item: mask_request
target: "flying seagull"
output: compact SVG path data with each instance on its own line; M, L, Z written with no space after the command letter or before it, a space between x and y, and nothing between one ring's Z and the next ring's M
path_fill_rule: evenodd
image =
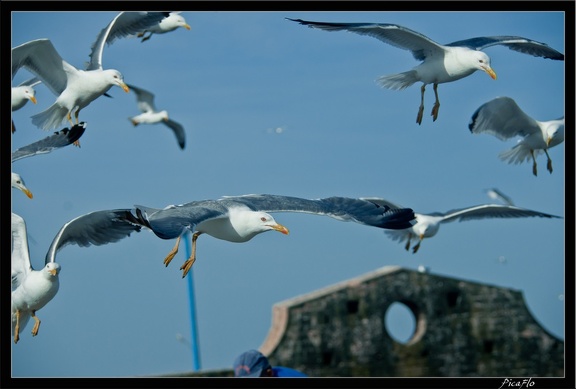
M564 60L564 55L543 43L517 36L499 36L477 37L441 45L420 33L399 25L393 24L365 23L336 23L318 22L286 18L304 25L328 31L339 31L344 30L363 35L371 36L385 43L411 52L415 59L423 62L411 70L401 73L381 77L377 80L383 87L396 90L402 90L417 82L422 82L421 91L421 101L416 122L421 125L424 106L423 102L426 85L433 84L436 101L431 112L434 122L437 118L440 105L437 89L438 84L452 82L468 76L478 70L486 72L492 79L496 79L496 74L490 64L490 57L481 50L494 45L503 45L512 50L531 55L556 60Z
M173 120L169 119L168 114L166 110L158 111L155 106L154 101L154 94L144 89L135 86L131 84L127 84L130 89L136 94L137 106L142 113L129 119L134 126L136 126L142 123L151 124L163 123L172 130L181 149L185 148L186 135L183 126L179 123Z
M31 317L36 321L32 331L32 335L36 337L41 322L36 313L53 299L58 291L60 266L56 261L57 252L68 244L75 244L81 247L87 247L91 245L102 245L115 242L129 236L133 231L139 232L141 227L127 221L128 209L118 209L92 212L78 217L64 224L55 237L46 255L44 268L36 270L31 266L25 220L20 216L12 212L12 255L11 266L12 292L11 296L12 314L12 331L14 338L14 344L18 342L20 333Z
M162 34L173 31L180 27L190 30L191 28L184 18L179 14L182 12L170 12L169 16L162 20L156 25L152 26L148 28L144 31L138 33L136 37L142 38L141 42L144 42L152 37L153 34Z
M196 241L201 234L207 234L218 239L234 242L247 242L257 235L267 231L277 231L286 235L290 232L286 227L278 223L270 214L276 212L297 212L328 216L341 221L352 221L369 226L387 229L403 229L411 226L415 215L411 209L394 209L364 200L341 197L333 197L311 200L301 198L277 195L259 194L237 196L228 196L215 200L195 201L179 205L171 205L163 209L158 209L136 205L132 222L152 230L160 239L176 239L176 243L164 260L166 267L178 251L180 240L185 233L192 232L192 246L191 255L180 268L185 277L196 259Z
M103 95L113 86L121 87L125 92L129 91L120 72L114 69L103 69L102 56L105 44L111 44L115 39L134 34L148 26L156 23L168 14L160 12L155 13L141 12L120 12L107 27L101 30L91 48L90 59L85 70L78 69L62 59L49 39L39 39L30 41L12 49L12 77L21 68L25 68L39 78L51 91L57 98L53 105L44 111L32 116L32 123L38 127L47 130L56 128L66 119L73 125L79 122L78 118L79 112L97 98ZM71 119L73 113L75 117L75 123Z
M564 132L565 122L564 117L547 121L539 121L534 119L521 110L515 101L509 97L498 97L480 106L474 113L469 124L470 131L474 134L486 133L494 136L502 140L507 140L514 137L520 137L519 141L513 148L500 153L498 158L511 164L519 164L532 159L533 163L532 171L534 176L537 176L537 169L536 156L545 152L547 159L547 170L552 173L552 161L547 150L564 142Z
M37 100L35 96L36 92L34 86L42 82L36 77L32 78L24 81L17 86L11 88L11 111L13 112L18 110L22 108L28 101L32 101L33 105L37 103ZM11 132L14 133L16 129L13 120L12 125Z
M436 235L439 229L441 224L458 220L459 221L475 220L489 218L515 218L530 217L561 218L561 217L511 205L487 204L483 204L465 208L451 210L447 212L437 212L426 214L415 212L416 222L413 226L405 229L384 232L392 239L401 242L406 240L405 250L409 251L412 238L418 239L418 243L413 248L413 253L417 252L424 238L430 238ZM383 198L373 198L363 198L363 199L383 206L387 206L394 210L401 207Z

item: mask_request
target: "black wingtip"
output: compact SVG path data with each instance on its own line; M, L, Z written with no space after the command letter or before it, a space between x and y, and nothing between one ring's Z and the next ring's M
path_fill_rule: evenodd
M386 213L387 218L385 224L383 228L395 230L407 229L413 226L412 220L415 220L415 215L412 209L408 208L402 208L398 209L389 209Z
M471 133L474 133L474 130L473 132L476 122L477 118L479 114L480 109L477 109L473 114L470 121L468 125L468 127Z

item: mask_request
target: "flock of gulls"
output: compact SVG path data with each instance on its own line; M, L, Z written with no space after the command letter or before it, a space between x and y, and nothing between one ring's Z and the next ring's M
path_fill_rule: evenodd
M318 199L307 199L282 195L252 194L189 202L160 209L137 205L129 209L100 210L79 216L64 224L55 236L46 254L44 268L35 271L30 262L26 224L23 218L12 211L12 331L15 344L31 317L35 320L31 335L36 336L41 322L35 314L53 299L58 292L60 266L56 259L58 251L70 244L86 247L117 242L145 229L150 230L160 239L175 240L175 245L163 260L167 267L178 251L181 239L191 239L191 256L181 265L182 277L186 276L196 260L197 239L203 234L231 242L246 242L265 231L275 231L288 235L288 228L277 222L271 214L281 212L308 213L382 229L393 240L406 241L406 250L417 240L411 251L417 253L423 239L436 235L441 223L488 218L561 217L515 206L509 198L495 188L487 192L492 198L501 200L504 204L485 204L439 213L422 214L380 198L350 198L337 196ZM88 109L91 102L104 95L114 86L135 94L140 115L128 118L133 125L163 123L172 130L181 149L185 147L185 131L182 125L168 118L167 111L156 110L153 93L124 81L121 71L103 68L102 58L105 46L125 37L139 37L143 43L154 35L190 27L179 12L120 12L96 37L84 69L77 68L62 59L49 39L39 39L24 43L12 49L12 78L21 69L26 69L35 77L12 89L12 111L18 110L28 101L36 102L34 86L44 84L57 98L48 109L32 116L32 124L43 130L53 130L68 125L49 136L12 152L12 163L27 157L42 155L72 144L77 146L88 125L80 120L80 111ZM302 25L328 31L347 31L374 37L392 46L411 51L415 59L422 62L410 71L379 78L379 83L386 88L403 89L421 81L421 101L416 120L420 125L423 115L423 100L426 85L432 84L436 99L431 114L436 121L440 105L437 88L440 83L454 82L480 69L496 80L496 72L491 68L489 55L480 50L495 45L503 45L519 53L562 61L565 56L545 44L521 37L511 36L478 37L441 45L417 32L396 24L350 23L327 23L286 18ZM533 174L537 176L536 155L544 152L548 159L547 169L552 174L552 165L548 149L562 143L564 138L564 118L539 122L523 112L510 97L499 97L482 105L473 114L468 128L473 134L488 133L501 139L522 138L516 146L500 155L501 160L518 163L533 159ZM19 174L12 172L12 187L23 191L30 199L34 197ZM17 129L12 123L13 136Z

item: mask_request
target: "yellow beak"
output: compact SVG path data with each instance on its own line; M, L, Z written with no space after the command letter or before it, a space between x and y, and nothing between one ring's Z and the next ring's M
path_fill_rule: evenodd
M28 198L32 199L33 197L33 195L31 191L27 189L22 189L22 190L26 195Z
M493 79L496 80L497 76L493 69L489 67L487 67L485 68L482 69Z
M277 224L275 225L273 225L272 228L277 231L282 233L283 234L287 235L289 234L289 230L285 227L283 225Z
M123 84L120 84L121 88L127 93L131 90L129 88L125 83L121 83Z
M33 96L31 96L30 99L34 104L37 104L37 101L35 97Z

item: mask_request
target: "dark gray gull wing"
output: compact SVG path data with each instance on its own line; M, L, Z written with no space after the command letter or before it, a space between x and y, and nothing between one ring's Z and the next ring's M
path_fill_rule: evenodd
M496 45L502 45L507 47L512 50L534 56L563 61L564 59L564 55L546 44L526 38L517 36L489 36L485 37L477 37L450 43L446 45L451 47L462 46L477 50L481 50L488 47Z
M562 217L545 213L510 205L488 204L484 204L471 207L451 210L447 212L443 213L443 218L442 222L461 221L490 218L509 218L532 217L557 218L562 218Z
M75 244L81 247L87 247L91 245L102 245L116 242L124 238L129 237L132 232L140 232L141 226L130 221L131 217L130 209L117 209L115 210L109 210L97 211L82 215L64 224L55 237L46 255L45 263L54 262L58 251L69 244Z
M20 68L24 68L32 73L36 76L56 95L60 95L67 85L67 76L64 67L71 66L64 61L55 48L50 40L46 39L33 40L12 48L12 79Z
M493 135L502 140L506 140L518 136L527 136L541 131L537 121L522 111L515 101L509 97L498 97L483 104L474 112L468 125L469 129L473 134L486 133Z
M415 59L422 61L428 56L434 53L443 53L444 51L441 45L424 35L420 33L399 25L394 24L372 23L336 23L307 21L300 19L295 19L285 18L313 28L322 29L328 31L336 31L345 30L362 35L370 36L398 48L411 51Z
M86 67L86 70L102 69L102 55L105 44L111 45L116 39L131 36L147 29L156 24L169 15L169 12L120 12L105 28L101 30L91 47L90 60Z
M12 153L12 162L28 157L48 153L76 142L83 134L87 125L84 121L74 126L71 129L65 128L43 139L20 148L16 150Z
M392 209L394 209L403 208L403 207L395 203L394 203L382 198L372 197L363 197L360 199L364 200L369 201L382 206L386 206Z
M186 136L183 126L179 123L170 119L166 120L168 121L163 121L163 125L164 124L172 130L176 138L180 148L183 149L185 148Z
M411 227L414 214L411 209L391 209L386 206L382 206L369 201L358 199L342 197L332 197L312 200L288 196L263 194L264 195L249 195L225 197L219 201L244 204L253 210L272 213L277 212L298 212L322 215L331 217L341 221L351 221L370 226L391 229L402 229Z

